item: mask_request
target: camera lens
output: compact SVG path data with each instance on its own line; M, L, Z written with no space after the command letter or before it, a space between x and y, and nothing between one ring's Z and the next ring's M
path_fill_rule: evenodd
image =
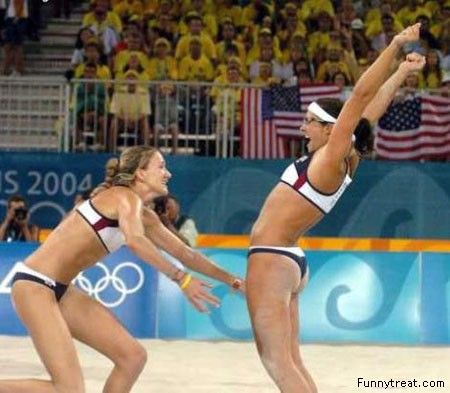
M22 207L15 209L15 218L18 220L24 220L26 218L28 211L26 208Z

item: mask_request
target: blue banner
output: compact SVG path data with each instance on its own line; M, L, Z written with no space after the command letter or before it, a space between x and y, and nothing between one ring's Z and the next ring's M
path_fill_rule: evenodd
M210 314L200 314L191 307L186 307L186 337L193 339L204 339L205 335L209 339L252 339L252 334L249 315L247 309L245 298L238 294L232 292L227 285L208 279L205 280L215 284L211 292L220 299L222 305L218 308L210 308ZM204 254L232 273L241 277L245 277L246 273L246 252L242 250L220 249L203 249Z
M421 293L420 314L422 317L421 333L422 332L421 342L428 344L450 344L450 259L448 254L431 253L421 254Z
M301 297L300 307L302 322L301 341L306 342L362 342L411 344L421 342L421 328L418 307L420 300L420 288L418 254L409 253L327 252L317 252L313 251L306 254L310 268L310 282ZM210 315L199 315L190 307L186 307L186 337L196 339L252 339L251 327L244 298L231 293L227 287L217 283L212 292L222 300L222 306L218 309L212 309ZM244 275L246 267L245 250L233 250L206 249L205 253L222 266L237 274Z
M26 334L26 330L19 319L12 305L10 295L10 284L15 272L14 267L17 261L22 261L37 248L38 245L33 243L4 243L0 242L0 334L13 335L22 335Z
M301 297L300 310L302 322L301 340L305 342L338 342L410 344L450 344L450 267L448 254L432 253L329 252L311 251L307 255L310 271L310 282ZM212 292L221 300L221 308L210 308L210 314L200 314L188 302L178 287L164 276L159 275L148 265L140 261L126 249L122 249L77 277L74 283L109 308L136 337L249 340L253 338L245 299L221 283L206 279L213 284ZM12 307L9 294L15 263L23 259L36 248L35 244L0 244L0 334L22 335L26 333ZM202 251L221 266L238 275L245 276L246 268L246 250L206 249Z
M45 229L55 227L73 206L75 195L91 188L103 180L104 172L103 168L107 158L106 155L87 154L83 155L79 154L35 153L1 153L0 154L0 216L2 221L4 216L8 198L13 195L20 194L27 200L30 211L30 221Z
M361 164L353 182L333 211L308 233L312 236L406 238L450 238L450 168L449 164L429 163L367 161ZM246 160L236 159L222 160L200 157L177 157L167 156L167 165L173 176L169 185L171 192L180 199L183 213L188 214L194 218L201 233L248 234L266 197L289 162L284 160ZM105 163L109 156L103 154L0 153L0 220L5 214L6 201L12 194L21 193L29 202L32 221L42 227L47 228L55 226L72 206L75 195L99 183L103 177Z
M125 247L124 247L80 274L73 283L110 309L135 337L155 337L156 327L157 272L147 264L141 261ZM22 261L32 252L36 249L37 245L33 244L13 243L0 243L0 253L1 257L0 270L0 334L19 335L25 334L25 330L15 313L10 300L10 290L11 280L14 274L16 262Z
M414 253L360 252L307 252L310 269L310 281L304 294L301 298L302 326L302 341L315 342L321 341L394 343L411 344L420 342L420 316L417 310L421 300L419 255Z

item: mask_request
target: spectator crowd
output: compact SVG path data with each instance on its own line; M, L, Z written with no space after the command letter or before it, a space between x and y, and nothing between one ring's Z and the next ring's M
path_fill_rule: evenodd
M404 49L417 51L427 56L427 64L423 71L407 78L406 87L414 89L434 89L438 92L448 94L450 79L450 0L339 0L255 1L210 0L91 0L89 12L84 15L72 59L72 68L68 73L69 77L97 80L86 84L78 90L75 109L78 130L75 145L85 149L85 136L95 129L92 146L113 148L131 136L138 143L148 142L148 138L167 131L176 142L178 130L178 107L180 90L173 82L213 82L223 85L250 83L262 86L277 83L288 85L300 83L334 83L344 90L352 85L399 31L416 21L421 23L421 42ZM240 118L240 92L238 87L223 87L201 90L213 104L213 109L218 117L231 110L235 114L234 123L238 125ZM154 81L161 82L155 85L150 99L148 85ZM114 89L107 81L116 80Z

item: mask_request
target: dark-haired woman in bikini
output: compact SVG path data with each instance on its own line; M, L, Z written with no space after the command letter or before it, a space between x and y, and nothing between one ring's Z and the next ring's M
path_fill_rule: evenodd
M306 284L308 277L308 266L303 252L297 245L299 237L321 220L333 207L352 180L362 156L370 152L373 144L371 125L382 115L408 73L422 68L425 62L423 56L411 53L386 82L389 72L401 47L405 44L419 39L419 24L406 29L395 37L392 42L357 82L350 97L343 106L339 100L322 99L309 105L302 130L307 141L308 155L294 162L284 171L280 181L270 193L252 230L247 277L247 301L258 351L263 365L282 393L317 393L317 388L301 359L299 347L299 294Z

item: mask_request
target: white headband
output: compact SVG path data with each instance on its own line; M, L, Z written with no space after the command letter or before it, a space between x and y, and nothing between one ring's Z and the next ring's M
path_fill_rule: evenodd
M332 123L336 123L337 119L332 116L323 109L320 105L315 102L311 102L313 103L310 103L307 109L308 111L312 113L316 116L321 120L325 122Z

